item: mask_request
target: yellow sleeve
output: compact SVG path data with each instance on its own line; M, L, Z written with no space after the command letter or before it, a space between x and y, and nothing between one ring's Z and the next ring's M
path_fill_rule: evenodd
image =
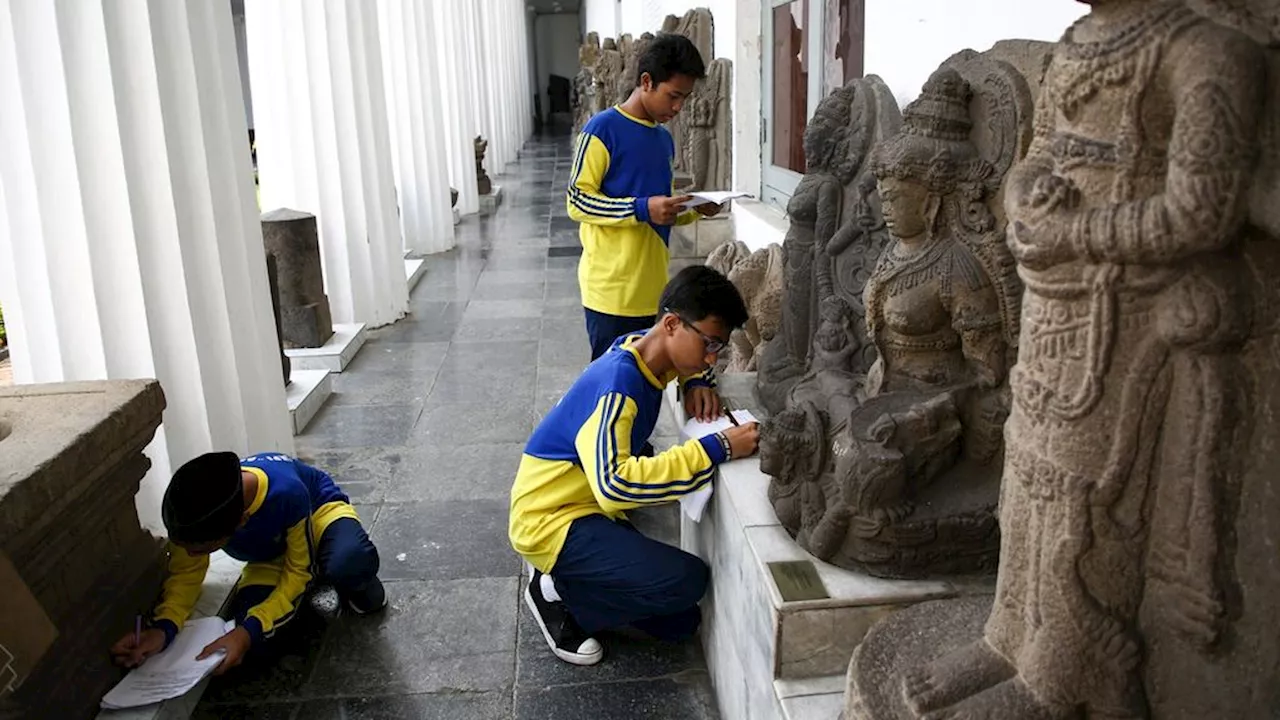
M577 222L609 227L621 227L634 226L647 220L648 207L647 198L612 198L603 194L601 187L610 163L609 151L601 140L596 136L583 132L579 137L566 198L567 210L570 218Z
M615 512L648 504L670 501L700 488L712 479L716 465L725 459L724 450L715 436L689 441L650 458L631 456L631 433L637 409L634 399L614 391L602 397L593 412L578 432L575 443L581 464L598 503L606 512Z
M210 560L208 555L193 556L175 544L168 543L168 573L163 585L161 600L153 613L153 625L164 630L170 642L185 623L199 599Z
M273 631L274 627L291 616L296 608L296 602L305 590L312 577L310 570L311 552L309 533L310 516L307 516L289 529L287 535L283 566L279 582L269 596L261 603L250 609L244 625L255 642Z

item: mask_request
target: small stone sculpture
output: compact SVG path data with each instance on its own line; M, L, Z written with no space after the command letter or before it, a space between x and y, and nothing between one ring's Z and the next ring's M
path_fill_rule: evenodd
M1011 372L1012 403L1000 507L1003 540L995 601L927 603L893 617L864 640L850 669L849 718L1271 718L1277 711L1276 579L1275 566L1275 442L1250 439L1276 436L1276 394L1269 380L1278 370L1275 313L1276 291L1276 243L1248 221L1250 187L1259 147L1267 62L1253 40L1198 14L1180 0L1108 0L1068 30L1054 52L1038 105L1032 149L1010 176L1005 202L1012 250L1026 284L1017 364Z
M482 138L482 136L477 136L474 141L475 159L476 165L477 189L479 195L489 195L492 191L492 183L484 168L483 163L487 148L487 141Z
M754 253L750 252L744 243L735 241L722 244L708 256L707 265L724 273L740 292L749 311L749 319L744 327L734 331L730 338L730 344L720 356L721 364L719 369L725 372L751 372L756 370L759 350L776 334L781 318L781 307L783 272L783 254L781 246L773 244Z
M994 567L998 541L994 517L1006 406L1004 383L1011 339L1016 338L1016 294L1000 292L1010 286L1011 261L989 204L1002 178L970 142L970 87L957 70L944 67L931 77L919 99L907 108L901 132L875 149L872 159L885 225L893 236L865 287L866 334L880 352L864 376L854 367L856 347L849 309L832 290L829 259L813 272L820 298L808 372L792 387L783 420L810 406L820 409L818 425L831 447L830 466L821 468L814 489L803 498L797 542L821 559L886 575L903 576L942 571L968 571ZM762 455L793 454L798 450L771 440L762 443ZM831 179L825 192L838 197L842 178ZM795 486L794 478L780 478L779 485Z
M333 334L333 322L324 284L319 238L315 215L283 208L264 213L261 218L262 235L266 252L275 259L278 276L281 321L279 325L285 348L314 348L323 346Z
M782 312L778 334L760 351L757 394L762 404L774 414L785 408L790 391L809 368L810 350L816 328L819 297L837 294L850 309L852 325L848 341L854 345L856 357L849 369L866 373L874 359L874 346L868 341L859 312L863 287L889 237L878 217L878 201L867 161L873 143L896 132L902 120L888 87L876 75L852 81L822 101L806 128L804 141L807 169L788 205L790 224L783 246L785 255Z

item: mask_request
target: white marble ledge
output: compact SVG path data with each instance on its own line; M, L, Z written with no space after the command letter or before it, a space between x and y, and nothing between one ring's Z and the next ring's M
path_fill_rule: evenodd
M773 206L755 199L742 198L733 201L733 212L729 215L733 219L735 239L744 242L752 252L766 247L771 244L783 244L790 223L785 214Z
M299 370L327 370L331 372L342 372L352 361L367 339L366 323L353 323L349 324L334 324L333 333L323 346L312 348L290 348L283 351L290 359L292 368ZM413 262L423 263L422 259Z

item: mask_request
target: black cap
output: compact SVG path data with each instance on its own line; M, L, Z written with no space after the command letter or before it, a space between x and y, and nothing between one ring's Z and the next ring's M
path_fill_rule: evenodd
M162 518L171 539L176 542L192 544L211 542L225 539L231 536L239 525L244 512L242 473L238 456L232 452L215 452L202 455L188 462L178 469L165 492L162 507Z

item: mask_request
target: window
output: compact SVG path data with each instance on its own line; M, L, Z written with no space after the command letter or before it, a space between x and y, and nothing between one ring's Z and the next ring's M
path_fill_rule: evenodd
M808 118L812 116L822 98L850 80L863 75L865 0L762 0L762 26L766 51L762 71L762 199L781 207L785 206L805 170L803 138Z

